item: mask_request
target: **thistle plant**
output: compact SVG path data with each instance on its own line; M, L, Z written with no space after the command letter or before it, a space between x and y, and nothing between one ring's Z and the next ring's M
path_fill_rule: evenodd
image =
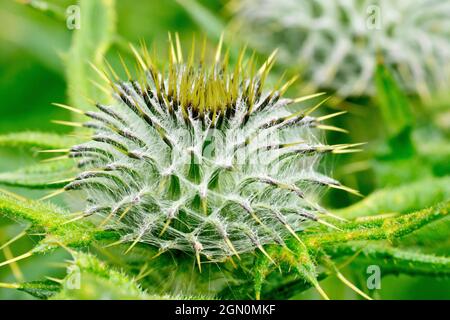
M287 236L294 236L314 221L332 226L319 217L329 214L317 202L319 186L328 186L357 193L318 171L321 156L326 153L340 153L356 151L353 145L325 145L320 141L317 130L331 128L321 122L343 112L316 118L311 115L326 99L305 110L293 111L286 107L323 95L317 94L295 99L285 98L284 94L296 77L269 90L265 90L265 82L274 62L275 52L260 66L256 65L255 57L245 60L245 51L241 52L235 67L228 66L228 54L221 58L222 40L218 45L214 59L210 65L205 60L205 47L201 49L200 58L196 60L194 41L186 63L178 37L175 46L170 39L168 71L161 71L144 46L140 52L132 47L139 66L137 80L132 80L129 69L124 65L129 81L121 81L112 68L107 72L96 69L111 89L115 101L110 105L96 104L97 112L84 112L65 105L60 106L85 115L91 119L82 125L94 131L91 141L70 148L69 157L77 159L81 173L64 187L63 191L82 190L86 199L85 211L77 218L93 216L99 227L119 231L121 236L120 242L130 243L129 251L139 242L157 246L161 252L174 249L195 254L201 270L201 255L212 261L221 261L240 254L259 250L269 257L263 246L269 244L284 245Z
M385 64L395 70L395 75L405 90L416 93L424 97L430 97L430 91L445 90L449 82L449 72L446 62L450 59L449 32L448 23L450 16L450 5L446 2L430 0L414 1L369 1L365 0L329 1L284 0L278 1L266 0L260 1L247 0L233 2L233 10L236 17L237 27L246 31L239 33L246 36L245 40L262 51L266 51L273 46L280 47L280 59L288 64L296 62L304 67L306 79L316 86L334 89L342 97L365 94L374 95L373 81L376 67L377 59L382 59Z
M343 131L324 122L342 113L316 116L317 108L324 104L320 93L298 98L287 98L287 93L295 78L273 84L271 70L275 62L276 51L260 63L242 51L239 55L223 53L221 40L210 60L206 49L191 47L188 54L182 50L178 36L169 41L169 55L159 60L143 46L138 50L131 46L131 55L138 69L132 73L124 62L124 72L112 68L102 57L114 39L114 1L80 1L83 28L76 30L68 60L69 105L55 104L73 112L73 122L55 121L76 128L69 136L32 132L0 135L0 148L23 148L36 151L43 162L13 171L0 173L0 183L7 186L53 190L41 200L32 200L0 188L0 214L3 222L20 222L22 229L14 234L0 225L0 248L6 255L0 262L1 272L9 267L16 274L24 260L63 249L73 258L62 263L68 274L45 272L46 280L36 279L1 280L0 288L21 290L41 299L115 299L290 298L313 286L325 300L329 297L318 281L333 275L360 296L370 300L374 295L366 288L358 288L343 275L342 266L352 262L347 272L371 264L380 265L383 275L400 273L444 277L450 274L450 258L429 253L444 253L448 224L449 177L442 177L378 191L352 206L330 212L320 205L322 190L330 187L358 194L327 175L332 170L320 160L328 153L338 154L358 151L357 144L329 145L324 143L323 130ZM34 242L25 250L20 241L29 236ZM79 277L79 288L73 289L73 277ZM63 194L58 206L52 197ZM428 245L432 238L443 247ZM96 100L88 105L86 95ZM93 69L84 61L93 61Z

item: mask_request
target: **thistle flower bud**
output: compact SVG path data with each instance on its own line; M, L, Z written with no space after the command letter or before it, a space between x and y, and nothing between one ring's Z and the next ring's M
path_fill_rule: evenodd
M83 190L87 198L85 212L98 218L99 227L116 230L122 234L122 241L131 243L130 250L137 242L157 246L161 251L176 249L195 254L200 264L201 255L216 261L257 249L264 252L263 245L271 243L283 244L286 238L305 228L308 221L318 221L318 216L327 212L316 203L318 186L342 187L338 182L318 172L319 160L324 153L331 152L339 153L351 147L346 145L328 146L321 143L317 136L323 118L315 118L310 114L320 103L307 110L292 112L286 106L317 97L321 94L295 99L283 98L289 84L265 91L265 81L274 61L274 54L258 69L254 59L245 60L242 52L235 67L229 66L227 54L221 59L221 43L218 47L215 60L208 66L203 58L196 60L194 48L186 63L177 37L177 46L171 45L167 72L159 70L144 46L140 51L132 48L141 71L140 80L123 81L100 71L110 86L116 101L111 105L97 104L97 111L85 113L91 120L84 125L94 129L92 140L71 149L71 155L79 160L84 172L66 186L65 190Z
M400 0L396 1L382 0L315 1L301 0L246 0L234 2L234 13L240 32L251 45L263 51L268 51L272 47L278 47L280 51L280 58L289 64L296 62L304 67L305 77L317 87L335 89L342 97L364 94L374 95L373 81L377 60L381 58L383 62L393 69L396 77L405 89L428 98L430 91L446 90L449 84L450 72L448 65L450 57L450 36L448 22L450 18L450 4L444 1L424 0L416 1Z

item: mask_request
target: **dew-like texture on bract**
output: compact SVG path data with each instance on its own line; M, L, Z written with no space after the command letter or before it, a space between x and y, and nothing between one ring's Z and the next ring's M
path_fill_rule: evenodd
M257 67L254 60L241 55L235 67L228 66L228 57L220 58L220 44L214 62L208 65L201 59L195 60L193 52L185 63L181 51L172 47L167 72L159 71L144 48L140 54L135 50L136 58L141 70L140 80L121 81L111 72L111 90L116 101L110 105L97 104L98 111L85 113L92 119L83 125L94 130L92 141L73 147L69 156L79 159L78 166L85 171L66 186L65 190L84 190L87 200L85 216L96 215L100 227L119 231L123 242L152 244L162 250L177 249L214 260L222 260L231 256L260 249L264 252L263 245L271 243L283 244L286 237L292 236L325 212L316 202L319 186L345 188L336 181L317 171L321 154L328 152L340 153L352 150L349 145L330 146L322 144L316 136L323 120L330 117L315 118L311 116L316 95L304 98L290 99L281 97L291 82L263 91L265 79L275 60L272 55L263 65ZM291 111L286 107L308 99L310 110Z
M395 75L405 89L416 92L425 97L435 90L446 90L449 84L450 71L448 62L450 58L450 2L438 0L395 0L340 0L336 1L322 0L245 0L234 2L233 8L240 33L249 43L263 51L270 51L272 47L280 47L280 59L289 64L296 62L304 66L305 77L318 87L335 89L342 96L366 94L374 94L373 80L377 58L382 60L395 71Z

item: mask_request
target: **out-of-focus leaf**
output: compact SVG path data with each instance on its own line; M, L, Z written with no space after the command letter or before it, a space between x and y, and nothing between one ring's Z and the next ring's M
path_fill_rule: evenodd
M206 33L213 39L218 40L220 37L224 29L224 23L217 17L201 4L194 0L176 0L186 11L205 33Z
M39 63L32 55L12 46L7 50L0 52L0 61L8 61L13 60L14 64L0 64L0 99L2 102L0 108L0 134L15 132L19 132L32 129L33 130L47 132L67 132L69 127L57 126L50 121L54 119L63 120L69 120L69 112L51 105L52 101L63 101L65 92L65 87L63 78L52 72L47 68ZM45 83L45 90L33 90L37 83Z
M12 7L7 9L0 9L0 20L5 27L0 29L0 41L12 44L16 46L24 49L38 59L46 66L57 73L61 73L62 69L62 63L59 54L65 50L69 43L68 30L63 23L50 23L44 20L37 14L25 14L28 12L23 12L26 8L21 9L20 5L11 1L8 5ZM39 32L30 32L30 30L39 30Z
M66 17L66 16L64 8L54 3L48 2L50 1L34 0L18 0L16 1L32 8L42 12L47 15L53 18L55 18L61 21L65 21Z
M401 186L403 184L425 179L433 176L432 167L428 160L418 156L405 159L392 159L385 161L373 161L372 167L376 173L376 181L378 186L389 187Z
M406 128L412 125L413 117L410 104L404 92L400 88L386 66L382 63L378 63L375 76L375 82L379 107L385 123L392 137L398 134Z
M98 83L106 84L91 66L91 63L100 69L104 69L104 57L114 38L116 17L115 16L114 0L100 0L96 1L86 0L79 0L81 21L80 22L80 28L74 31L71 48L65 60L67 67L66 75L69 89L69 99L70 103L78 108L85 110L89 110L93 107L86 99L90 99L103 102L107 101L110 97L100 89L95 86L91 81L95 81Z
M77 171L74 161L70 159L64 159L47 163L42 163L23 168L12 172L6 172L0 173L0 184L18 187L21 187L37 189L58 188L63 186L67 183L63 181L74 176Z
M422 180L412 183L393 188L382 189L378 190L359 202L343 209L335 210L334 213L338 215L349 219L367 216L372 216L377 214L396 213L405 213L428 207L440 202L450 199L450 177L444 177L440 178L431 178Z
M449 255L450 249L450 237L448 236L450 233L450 218L447 218L439 220L422 228L407 236L394 242L397 245L407 247L420 247L421 250L425 252L430 253L445 255Z
M37 132L33 132L23 132L0 135L0 147L21 147L29 149L60 149L69 148L74 145L80 142L80 139L75 138L51 133Z

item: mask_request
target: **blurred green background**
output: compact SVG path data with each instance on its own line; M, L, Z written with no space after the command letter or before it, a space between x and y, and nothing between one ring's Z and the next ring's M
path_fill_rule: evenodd
M402 110L385 111L390 108L398 108L385 101L381 93L376 98L360 97L340 101L337 97L320 112L327 113L339 110L350 111L346 116L337 118L331 124L348 129L350 134L329 132L326 138L331 143L345 143L368 142L363 152L326 159L324 167L345 184L367 195L378 189L418 181L432 177L442 177L449 174L450 152L450 101L444 93L425 103L416 97L403 95L400 90L390 87L388 91L399 96ZM52 102L67 103L70 99L70 58L69 54L75 32L66 27L65 8L77 2L66 0L40 1L22 1L0 0L0 134L23 131L68 132L69 128L50 123L52 119L69 120L70 116L66 111L51 106ZM116 30L106 54L114 66L118 65L116 51L128 57L127 42L137 43L142 39L164 52L167 46L167 32L179 32L183 42L188 43L194 33L199 40L205 34L213 45L232 18L226 1L198 0L137 1L115 0ZM384 299L450 299L450 280L418 276L390 275L382 279L382 288L376 295ZM56 275L63 273L54 262L65 258L65 253L61 251L47 256L36 257L19 263L21 271L4 268L0 268L0 282L11 282L16 277L30 281L41 279L49 274ZM36 160L37 154L15 149L0 148L0 172L19 168ZM340 191L329 191L322 199L329 208L341 208L356 202L359 198ZM334 298L355 298L354 293L331 277L324 282L323 287ZM436 240L430 248L444 255L449 255L449 234L447 228L436 233ZM20 226L0 219L0 244L11 238L21 230ZM408 120L392 135L388 129L398 120L390 118L395 111L402 112ZM0 299L32 298L28 294L0 288ZM12 246L13 254L19 254L31 246L31 240L24 238ZM243 44L238 35L225 33L226 44L235 48ZM15 192L37 199L42 192L10 188ZM290 90L289 95L294 97L303 92L304 82L300 82ZM365 268L347 270L362 281L366 278ZM316 297L315 293L310 290L302 294L298 298ZM287 74L294 74L300 71L294 66L288 66ZM274 71L279 76L286 67L277 66ZM0 262L7 253L0 252ZM262 57L266 56L264 52L257 52Z

